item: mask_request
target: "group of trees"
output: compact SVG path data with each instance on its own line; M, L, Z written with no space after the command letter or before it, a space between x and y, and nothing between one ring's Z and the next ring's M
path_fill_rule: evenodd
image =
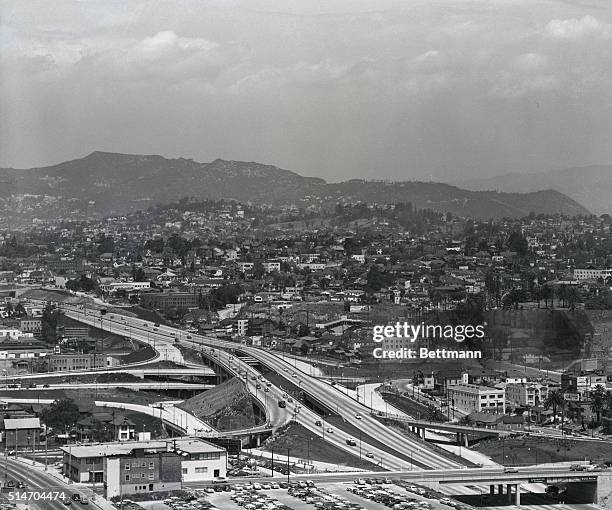
M601 422L602 415L612 416L612 391L606 389L599 384L591 394L590 407L591 412L595 414L596 418L592 424L597 427ZM567 404L565 400L562 390L551 390L543 403L544 407L548 409L552 409L553 415L553 420L556 421L560 407L564 411Z
M73 291L92 292L99 293L99 286L97 280L88 277L83 274L78 279L70 280L65 284L66 289Z
M227 284L217 288L213 289L207 294L200 293L198 296L198 304L199 308L211 311L216 311L222 309L228 304L236 303L238 302L238 298L243 291L242 286L238 284Z
M49 427L55 430L60 430L62 431L69 427L73 427L78 421L80 416L79 409L75 402L71 399L62 399L55 401L43 409L40 416L43 422Z

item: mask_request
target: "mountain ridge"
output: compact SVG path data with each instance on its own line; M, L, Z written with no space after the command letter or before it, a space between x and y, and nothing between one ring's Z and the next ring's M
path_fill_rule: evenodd
M343 182L329 183L319 177L309 177L273 165L216 158L207 164L184 158L166 158L160 155L126 154L101 151L94 151L86 156L49 166L26 169L0 169L0 199L22 194L61 197L93 203L100 213L126 212L155 204L167 203L187 196L218 199L222 198L265 203L298 203L304 206L315 204L333 204L340 202L392 203L411 202L418 208L429 208L462 216L485 218L525 216L531 212L540 213L590 214L586 208L557 190L541 190L530 193L513 193L467 190L452 184L429 181L402 181L392 182L355 179Z
M573 167L564 169L530 173L509 173L487 178L457 180L453 184L475 191L494 190L512 193L524 193L546 188L560 192L581 204L588 204L590 209L597 214L612 213L612 201L610 197L612 193L612 165L590 165L581 167Z

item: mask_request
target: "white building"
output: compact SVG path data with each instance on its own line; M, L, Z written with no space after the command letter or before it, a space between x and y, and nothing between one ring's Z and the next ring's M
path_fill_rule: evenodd
M505 413L505 390L499 388L469 384L459 384L448 388L449 399L454 402L454 406L459 408L468 413L475 412L494 412Z
M531 407L541 405L546 399L548 395L548 386L537 383L529 383L511 383L506 385L506 397L509 402L523 406L527 406Z
M573 271L573 275L576 280L596 279L601 278L606 279L612 276L612 269L602 269L586 268L582 269L576 268Z
M111 497L121 494L125 495L142 492L151 492L180 488L182 482L209 482L217 478L225 478L227 474L227 453L225 449L198 438L181 437L156 440L95 443L83 445L70 445L59 448L63 453L63 473L73 481L82 483L93 482L106 484L106 496Z

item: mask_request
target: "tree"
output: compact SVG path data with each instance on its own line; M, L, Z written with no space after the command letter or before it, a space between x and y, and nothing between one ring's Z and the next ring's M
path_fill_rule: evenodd
M57 338L56 332L58 323L58 311L53 308L50 304L47 304L42 314L41 321L41 333L42 337L46 342L51 343L55 343Z
M544 407L548 408L552 407L553 413L553 419L556 423L557 409L558 407L563 405L564 401L563 395L561 390L551 390L548 395L544 402Z
M71 427L75 425L80 416L78 407L72 399L65 398L67 399L56 400L48 407L41 412L42 421L48 426L56 430L63 430L67 427Z
M509 249L515 252L520 256L523 257L527 254L528 248L528 242L524 235L518 230L513 230L510 234L507 242Z
M597 423L600 423L601 413L604 408L604 400L605 390L601 385L597 385L595 389L592 394L590 407L592 412L596 413L597 419Z

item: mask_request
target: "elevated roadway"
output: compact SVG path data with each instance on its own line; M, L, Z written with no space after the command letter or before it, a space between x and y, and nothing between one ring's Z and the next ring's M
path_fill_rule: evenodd
M215 387L215 385L199 383L192 383L170 382L161 381L159 382L124 382L102 383L88 383L78 382L78 388L94 389L123 388L137 390L199 390L204 391ZM20 391L29 390L33 391L63 389L75 389L75 383L53 383L55 384L38 385L34 387L14 388L0 386L0 389L8 391Z
M299 387L313 399L340 415L347 422L359 428L366 437L362 442L362 450L372 452L377 459L385 459L385 467L389 469L449 468L458 467L458 463L422 441L410 438L384 425L378 420L369 415L369 409L363 404L357 402L328 383L312 377L270 352L217 339L191 334L166 326L159 326L154 329L152 323L129 317L109 317L108 313L102 323L103 329L117 327L115 323L128 325L134 337L139 340L143 338L157 343L164 342L178 342L200 349L205 345L210 349L215 348L216 360L221 366L228 367L231 373L245 377L250 392L265 405L264 398L283 399L283 391L274 385L263 397L254 387L257 379L261 374L252 367L240 362L227 351L237 350L255 359L265 367L284 377L293 384ZM288 405L287 410L281 410L283 417L280 423L285 422L292 418L308 429L339 447L354 454L358 452L358 447L346 445L347 433L340 428L330 425L320 426L315 423L322 421L320 416L306 408L297 408ZM97 311L77 312L69 308L65 309L67 315L76 320L98 323ZM267 412L272 413L278 410L278 406L266 405ZM369 444L367 437L376 438L376 442ZM279 422L268 416L268 423ZM377 443L385 445L383 449L376 447ZM233 370L230 364L233 360L236 364Z

